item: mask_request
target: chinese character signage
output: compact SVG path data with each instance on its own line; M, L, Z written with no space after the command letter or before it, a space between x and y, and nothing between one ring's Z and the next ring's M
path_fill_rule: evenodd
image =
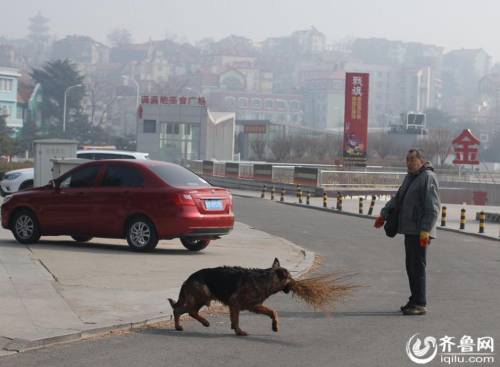
M204 97L189 97L183 96L179 97L175 96L141 96L141 104L151 104L174 105L178 105L176 104L185 105L189 105L204 106L202 107L208 106Z
M366 165L367 149L368 108L369 94L369 74L365 73L346 73L345 109L344 126L343 154L344 162L359 165Z
M478 165L479 163L478 157L479 153L478 147L481 141L475 137L472 133L470 129L464 129L461 134L452 141L454 151L456 157L453 163L457 165L462 164Z

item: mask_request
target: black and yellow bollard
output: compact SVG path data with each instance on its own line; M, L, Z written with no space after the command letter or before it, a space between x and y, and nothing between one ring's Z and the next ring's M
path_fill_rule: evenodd
M265 198L266 185L263 185L262 191L261 194L261 198Z
M466 214L466 209L464 208L461 209L460 226L460 230L465 230Z
M481 210L479 217L479 233L484 233L485 223L485 217L486 217L484 212L482 211Z
M284 188L281 189L280 202L284 202L285 190Z
M297 195L299 204L302 204L303 202L301 186L299 185L297 185Z
M373 213L374 208L376 199L376 196L374 195L372 195L372 197L369 209L368 214L369 215L371 216Z
M447 211L447 207L445 206L442 207L441 220L441 226L444 227L446 226Z
M271 199L273 202L275 195L275 188L276 187L272 186L271 191Z
M359 214L363 214L363 197L359 197Z
M308 190L306 193L306 204L309 205L310 205L310 193Z
M327 194L325 191L323 194L323 208L327 208L327 203L328 201Z
M339 191L337 194L337 200L336 209L340 211L342 211L343 198L341 193Z

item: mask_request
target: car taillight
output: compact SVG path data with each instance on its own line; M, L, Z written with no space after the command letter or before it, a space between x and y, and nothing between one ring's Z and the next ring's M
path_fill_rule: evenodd
M175 200L177 205L186 206L194 206L195 204L193 197L189 194L183 193L176 195L176 200Z

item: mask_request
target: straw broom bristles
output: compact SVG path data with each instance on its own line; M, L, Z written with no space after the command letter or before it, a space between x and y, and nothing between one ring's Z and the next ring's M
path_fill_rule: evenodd
M328 274L320 275L304 279L294 280L291 289L293 296L299 298L316 309L321 309L326 310L326 308L333 309L335 304L351 294L354 289L361 287L358 285L352 284L345 282L346 277L351 275L349 274L330 273Z

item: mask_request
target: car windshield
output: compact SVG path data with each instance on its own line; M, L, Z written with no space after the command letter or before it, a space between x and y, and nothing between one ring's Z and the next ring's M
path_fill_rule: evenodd
M150 169L160 177L168 184L175 187L210 187L211 185L205 180L199 176L185 168L180 166L174 165L151 165Z

